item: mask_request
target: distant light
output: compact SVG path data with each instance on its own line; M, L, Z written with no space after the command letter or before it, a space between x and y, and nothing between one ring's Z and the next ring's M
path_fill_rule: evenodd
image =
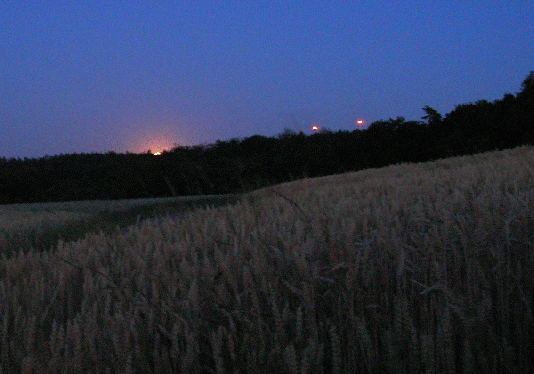
M365 123L365 121L361 120L357 120L356 122L358 126L363 126Z
M320 130L319 126L315 125L313 125L311 129L314 131L319 131Z
M136 149L135 153L148 153L152 155L162 155L166 151L172 148L172 144L175 143L173 136L171 134L159 133L156 131L152 132L152 131L149 127L144 134L141 130L139 133L132 135L132 140L135 136L136 141L131 140L132 148Z

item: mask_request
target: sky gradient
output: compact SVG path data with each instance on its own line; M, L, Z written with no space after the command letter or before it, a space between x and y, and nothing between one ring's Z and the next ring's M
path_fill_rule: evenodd
M314 124L324 128L354 130L358 119L370 122L402 116L409 120L419 120L424 114L421 108L428 105L445 114L461 103L500 99L506 93L518 93L522 82L534 67L534 2L520 0L508 1L269 1L75 1L7 0L0 3L0 157L36 157L69 153L140 152L168 149L175 145L193 145L256 135L274 136L287 128L308 133Z

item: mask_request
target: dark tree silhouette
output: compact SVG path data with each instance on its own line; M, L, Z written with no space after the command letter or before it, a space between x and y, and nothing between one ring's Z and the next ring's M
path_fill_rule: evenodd
M401 117L373 122L366 130L338 131L325 130L308 135L288 129L273 137L256 135L243 139L219 140L212 145L178 146L157 156L148 153L140 154L109 152L105 154L79 154L48 156L37 159L12 159L0 158L0 204L35 202L103 199L119 199L181 195L237 193L303 177L313 177L388 165L403 162L417 162L496 149L509 148L525 144L534 144L534 72L530 72L517 95L505 94L502 99L491 102L480 100L475 103L460 104L443 117L431 106L423 107L426 122L408 121Z
M522 143L530 143L534 142L534 71L531 71L530 73L521 84L521 90L517 95L518 130L521 134L521 139Z
M534 71L531 71L527 77L524 80L521 85L521 90L516 97L520 100L534 100Z
M426 119L429 126L436 125L438 125L442 120L442 115L436 110L427 105L421 109L427 114L424 116L420 118L422 119Z

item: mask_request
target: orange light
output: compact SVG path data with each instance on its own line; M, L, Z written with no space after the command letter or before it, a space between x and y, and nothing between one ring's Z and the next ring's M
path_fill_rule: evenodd
M365 121L361 120L357 120L357 122L356 122L358 126L363 126L365 123Z
M149 153L153 155L158 156L163 154L163 152L167 151L171 148L170 146L171 142L170 137L147 135L139 141L137 147L137 153Z
M311 129L314 131L318 131L319 129L320 128L316 125L313 125Z

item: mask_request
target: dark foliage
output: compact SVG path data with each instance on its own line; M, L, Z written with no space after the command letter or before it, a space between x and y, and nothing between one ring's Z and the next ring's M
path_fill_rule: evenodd
M275 137L256 135L243 139L220 140L213 144L188 147L177 147L158 156L147 154L118 154L111 152L104 154L78 154L47 156L37 159L12 159L0 158L0 204L99 199L119 199L184 195L237 193L304 177L314 177L389 165L404 162L419 162L459 155L464 155L534 143L534 70L524 81L518 95L507 94L500 100L489 102L485 100L459 105L444 117L428 105L422 109L427 114L421 118L427 121L407 121L402 117L374 122L365 130L343 131L334 132L328 130L310 135L287 130Z

